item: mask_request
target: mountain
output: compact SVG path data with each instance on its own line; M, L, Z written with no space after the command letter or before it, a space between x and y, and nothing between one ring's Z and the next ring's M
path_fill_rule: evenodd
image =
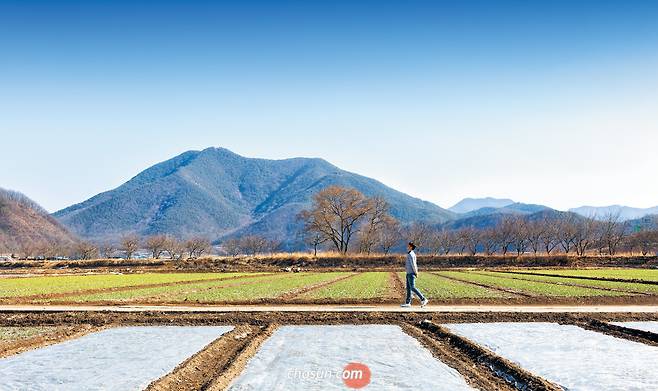
M21 245L49 244L54 243L62 245L66 245L74 243L76 239L66 229L35 202L20 193L0 188L0 252L13 252L18 250Z
M466 198L462 200L453 206L447 209L455 213L466 213L480 209L485 208L501 208L509 205L514 203L514 201L509 199L500 199L488 197L484 198Z
M458 219L462 219L477 216L484 216L496 214L505 215L527 215L547 210L553 210L550 208L542 205L518 203L514 203L500 208L486 207L482 208L459 215Z
M642 209L619 205L601 207L585 206L570 209L569 211L576 213L582 216L589 217L602 220L607 218L610 216L619 216L619 219L623 221L638 219L650 215L658 214L658 206L655 207Z
M97 195L88 200L54 213L55 217L73 232L84 238L97 241L118 240L121 236L134 233L143 236L166 233L182 238L201 235L215 240L236 233L254 233L285 242L285 248L293 248L301 243L297 214L309 206L313 195L327 186L336 185L355 188L368 196L380 195L389 202L391 214L403 222L424 221L436 224L453 218L454 214L431 203L412 197L388 187L375 180L342 170L322 159L296 158L281 160L269 160L243 157L223 148L209 148L202 151L189 151L147 169L117 188Z

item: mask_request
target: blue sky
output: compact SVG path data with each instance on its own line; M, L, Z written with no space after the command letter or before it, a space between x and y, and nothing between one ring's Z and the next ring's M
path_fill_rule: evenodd
M3 159L0 186L20 190L53 211L117 186L150 165L188 150L220 145L247 156L273 158L300 156L322 157L344 169L374 177L395 188L448 207L464 197L497 196L562 208L619 203L646 208L658 204L658 153L658 2L644 1L453 1L242 1L238 2L0 1L0 130Z

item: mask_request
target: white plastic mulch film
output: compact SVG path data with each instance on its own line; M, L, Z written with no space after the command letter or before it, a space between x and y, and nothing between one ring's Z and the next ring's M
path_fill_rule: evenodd
M210 327L180 327L157 326L153 327L126 327L109 329L0 360L0 390L139 390L171 371L180 363L232 328L228 326Z
M527 370L569 390L658 390L658 347L651 346L622 339L570 325L562 325L551 323L479 323L475 324L451 324L445 325L452 331L488 348L497 354L516 363Z
M364 364L370 372L370 380L365 389L382 390L471 390L459 373L436 359L419 342L402 331L398 326L384 325L342 325L338 326L283 326L273 334L250 361L245 370L229 389L233 391L258 390L348 390L344 382L352 379L344 369L349 363L355 363L360 368Z
M658 334L658 321L631 321L627 322L611 322L612 324L621 326L634 329L650 332Z

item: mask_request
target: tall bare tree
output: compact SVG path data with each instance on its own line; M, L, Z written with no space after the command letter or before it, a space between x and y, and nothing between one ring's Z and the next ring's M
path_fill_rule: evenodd
M188 257L194 259L199 258L206 252L210 249L211 245L210 241L204 237L193 237L184 242L184 246L187 252Z
M140 240L136 235L129 235L121 238L121 249L124 253L125 259L131 259L134 254L139 248Z
M157 259L161 256L165 249L168 239L167 235L155 235L147 238L145 243L145 247L151 252L152 258Z
M379 231L379 235L378 242L381 249L384 254L388 254L393 247L401 241L401 229L400 225L397 220L392 218L386 220Z
M356 190L335 186L330 186L314 195L312 209L301 212L300 217L305 223L305 228L309 231L319 233L334 245L337 251L343 254L347 253L353 235L358 232L358 225L373 208L373 201Z
M379 239L379 234L382 228L387 221L393 219L388 213L389 207L388 203L381 197L374 197L370 199L371 208L364 218L365 221L360 229L359 240L359 251L363 253L370 254L373 248L377 243Z

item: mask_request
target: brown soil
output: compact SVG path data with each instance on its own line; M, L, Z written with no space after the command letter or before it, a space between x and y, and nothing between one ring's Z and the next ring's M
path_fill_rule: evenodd
M389 294L388 298L393 301L394 300L398 301L405 298L406 294L406 288L405 284L401 279L398 273L394 272L389 272Z
M219 312L207 313L151 311L135 312L95 312L91 311L75 312L5 311L0 313L0 326L76 325L83 324L95 326L144 325L234 325L243 323L260 326L269 324L273 322L281 324L381 324L405 322L416 323L427 319L439 324L446 323L515 322L540 322L570 323L592 319L604 321L658 321L658 313L584 313L486 312L390 312L263 312Z
M499 356L467 339L453 333L443 327L429 321L424 321L419 324L420 328L435 339L442 342L455 350L468 357L470 361L477 367L480 372L489 372L490 376L498 376L502 378L514 389L533 390L543 390L560 391L563 389L550 382L527 371L510 361Z
M511 270L489 270L487 271L510 273L510 274L529 275L566 278L575 279L590 280L607 281L616 282L633 283L637 283L651 285L658 285L658 281L654 281L637 279L628 279L605 277L581 276L576 276L547 273L541 273L527 272Z
M211 390L223 390L227 389L231 382L240 375L245 368L250 358L256 354L263 342L269 338L278 326L275 324L271 324L262 328L239 349L230 354L229 364L222 369L213 380L208 389Z
M658 334L641 330L634 329L621 326L615 325L595 319L585 319L574 322L576 325L586 329L629 340L654 346L658 346Z
M54 332L50 332L23 339L0 342L0 358L6 357L27 351L59 343L70 339L74 339L93 332L99 331L103 328L94 326L87 324L79 324L74 326L59 326Z
M245 353L250 345L253 345L255 340L263 340L267 335L261 327L244 324L240 324L231 331L212 342L202 350L186 360L175 368L172 372L153 382L148 386L147 390L205 390L209 388L214 379L227 377L232 368L235 368L235 364Z
M445 364L457 370L471 387L481 390L517 390L512 386L501 378L492 373L488 368L477 362L472 360L472 358L460 350L453 347L449 344L430 335L417 327L407 323L401 323L400 326L405 332L416 339L432 353L432 355Z

